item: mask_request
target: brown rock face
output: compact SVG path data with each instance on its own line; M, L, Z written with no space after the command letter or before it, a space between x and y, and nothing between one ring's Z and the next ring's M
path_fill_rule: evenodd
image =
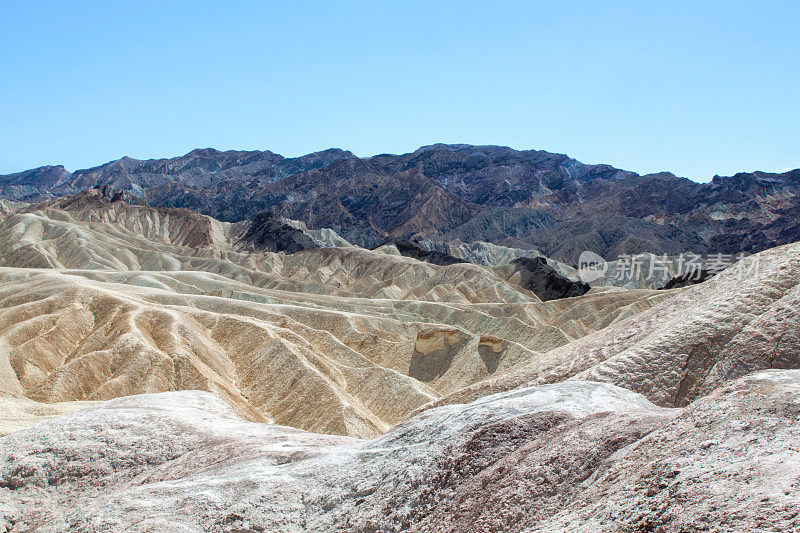
M455 357L465 345L467 338L459 329L424 329L418 333L409 367L409 376L426 383L432 382L443 375L451 366Z

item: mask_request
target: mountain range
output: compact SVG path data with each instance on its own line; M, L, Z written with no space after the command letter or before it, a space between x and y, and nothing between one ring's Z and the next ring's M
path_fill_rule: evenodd
M800 169L782 173L749 172L727 177L715 176L711 182L702 184L665 172L643 175L609 166L584 164L565 155L533 150L519 151L507 147L435 144L401 155L384 154L360 159L347 150L331 149L290 159L268 151L224 151L197 149L177 158L138 160L126 157L92 168L70 172L62 166L48 166L0 177L0 197L15 201L36 202L99 187L113 187L152 206L186 208L228 222L239 222L267 212L300 221L312 230L331 229L351 243L369 248L400 239L456 244L482 241L515 248L536 250L559 261L575 264L581 251L590 250L610 260L622 255L645 252L674 255L686 252L724 254L753 253L773 246L800 240Z

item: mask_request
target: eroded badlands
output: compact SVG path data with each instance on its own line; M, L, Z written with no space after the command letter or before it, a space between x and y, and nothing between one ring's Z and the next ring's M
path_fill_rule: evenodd
M306 233L323 247L288 254L263 251L246 239L247 223L227 224L189 211L131 205L92 192L31 206L4 203L0 223L0 413L0 527L10 531L672 531L737 530L787 531L800 528L798 510L800 403L800 244L790 244L751 256L702 284L669 291L596 286L583 296L543 302L521 285L520 274L506 263L434 265L404 256L388 245L373 251L351 246L331 232Z

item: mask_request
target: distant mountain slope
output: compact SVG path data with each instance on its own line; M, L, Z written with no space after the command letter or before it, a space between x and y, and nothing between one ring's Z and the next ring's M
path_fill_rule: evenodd
M520 151L505 147L437 144L420 148L413 153L359 158L344 150L332 149L290 159L268 151L225 151L199 149L177 158L141 161L125 157L90 169L69 173L61 166L45 167L0 177L0 196L15 201L37 201L106 185L141 197L154 206L187 208L231 223L250 219L263 210L302 221L311 229L331 228L351 243L371 248L389 240L420 238L457 244L481 241L523 249L537 249L549 257L574 264L581 251L589 249L609 259L631 253L723 253L754 252L800 239L800 169L780 174L759 172L742 173L701 184L665 172L643 176L607 165L587 165L565 155L533 150Z

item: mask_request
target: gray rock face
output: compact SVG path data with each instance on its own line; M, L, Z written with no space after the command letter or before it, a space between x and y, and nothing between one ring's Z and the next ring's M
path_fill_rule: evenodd
M482 241L478 241L466 243L454 243L427 241L416 241L417 245L427 250L438 251L475 264L490 266L497 266L507 264L520 257L540 257L542 254L536 250L507 247Z
M580 296L584 294L590 290L590 286L580 281L574 281L564 276L550 266L545 258L541 257L528 258L524 257L513 260L512 263L520 274L520 286L532 292L543 301Z
M300 229L289 224L287 220L282 217L268 213L261 213L252 220L241 242L248 243L253 249L273 252L284 252L291 253L324 247L325 243L314 239Z

